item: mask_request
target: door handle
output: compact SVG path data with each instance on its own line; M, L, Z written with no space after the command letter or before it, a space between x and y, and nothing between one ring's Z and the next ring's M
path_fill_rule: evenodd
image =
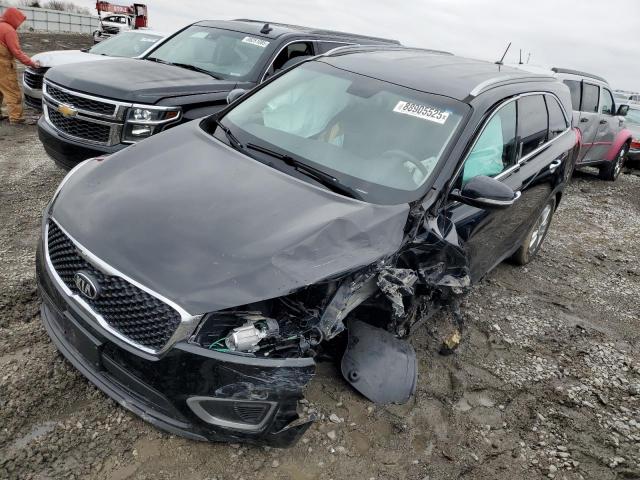
M585 117L581 118L580 121L581 123L585 123L589 122L589 118Z
M601 119L599 123L602 125L608 123L607 120L603 119L602 121Z
M562 163L562 160L558 159L549 164L549 171L553 173Z

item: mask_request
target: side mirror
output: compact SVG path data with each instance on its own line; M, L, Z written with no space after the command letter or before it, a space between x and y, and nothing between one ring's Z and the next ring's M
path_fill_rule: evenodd
M506 208L514 204L521 196L521 192L515 192L507 185L491 177L485 176L475 176L461 189L451 190L450 197L458 201L478 208L487 209L499 209Z
M618 107L617 114L619 116L626 116L629 110L629 105L621 105Z
M238 88L230 91L226 98L227 104L231 104L232 103L244 95L247 91L246 89Z

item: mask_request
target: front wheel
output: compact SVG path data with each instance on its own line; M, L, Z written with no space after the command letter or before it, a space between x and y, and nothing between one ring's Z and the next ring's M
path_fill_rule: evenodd
M599 177L604 180L615 181L620 174L624 166L629 148L629 144L624 144L621 148L618 154L614 160L601 167L599 171Z
M525 265L529 263L538 252L545 238L552 220L555 209L555 199L550 199L544 207L523 241L521 245L512 258L513 262L518 265Z

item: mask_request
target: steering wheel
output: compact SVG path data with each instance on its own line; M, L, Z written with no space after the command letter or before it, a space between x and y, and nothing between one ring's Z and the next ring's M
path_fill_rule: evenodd
M381 156L381 158L390 158L402 161L403 163L407 161L416 167L423 174L423 178L427 178L430 173L428 169L416 158L412 155L405 151L397 149L393 149L384 152Z

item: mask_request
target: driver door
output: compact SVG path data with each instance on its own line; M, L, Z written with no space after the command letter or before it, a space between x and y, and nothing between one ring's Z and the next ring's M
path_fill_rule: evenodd
M517 112L516 101L510 101L499 108L486 124L476 140L472 149L465 160L462 169L458 174L457 187L460 188L475 176L483 175L499 178L517 192L520 188L518 176L514 174L516 169L517 121ZM509 228L509 220L512 208L501 210L482 209L453 201L448 208L450 216L467 251L472 282L477 282L496 264L502 260L501 256L505 248L505 233Z

